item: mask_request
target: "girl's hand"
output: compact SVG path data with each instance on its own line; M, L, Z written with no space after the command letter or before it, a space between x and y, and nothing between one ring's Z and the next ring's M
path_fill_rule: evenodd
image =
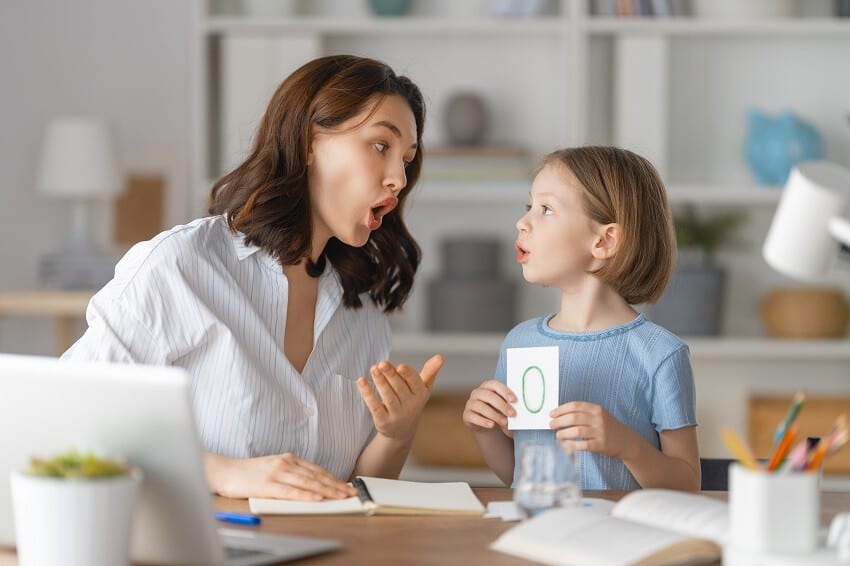
M208 453L205 457L205 465L208 481L212 490L220 495L231 498L259 497L311 501L319 501L323 499L342 499L356 495L356 490L323 468L289 453L246 459L235 459Z
M377 431L387 438L404 442L412 440L422 410L429 399L432 386L443 364L442 356L436 355L427 360L419 373L408 365L404 364L396 366L385 360L371 367L370 373L378 393L377 396L365 377L360 377L357 382L359 391L371 414Z
M507 429L508 422L507 417L516 415L516 410L510 405L518 400L515 395L505 384L493 379L484 382L477 388L472 391L463 411L463 421L468 428L474 432L480 432L493 429L497 424L506 436L513 438L512 432Z
M550 428L557 430L556 437L559 441L572 443L576 450L581 450L600 453L613 458L624 460L627 448L633 445L631 438L634 433L629 427L625 426L599 405L591 403L575 401L563 404L550 412L551 417Z

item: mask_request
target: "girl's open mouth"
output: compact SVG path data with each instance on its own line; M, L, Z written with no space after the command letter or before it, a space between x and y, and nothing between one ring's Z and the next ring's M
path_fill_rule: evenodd
M517 252L516 259L518 263L524 263L527 259L530 254L525 248L523 248L519 241L515 241L515 248Z

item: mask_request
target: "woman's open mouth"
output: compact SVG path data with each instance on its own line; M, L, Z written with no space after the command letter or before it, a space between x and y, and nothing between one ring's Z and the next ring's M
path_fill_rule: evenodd
M369 229L373 231L378 229L381 226L383 217L394 209L398 204L398 199L395 197L389 197L380 201L371 207L367 220L367 225Z

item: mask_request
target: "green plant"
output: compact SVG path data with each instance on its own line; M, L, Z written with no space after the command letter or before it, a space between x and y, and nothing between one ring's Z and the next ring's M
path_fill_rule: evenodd
M103 458L91 453L81 453L75 450L46 459L32 458L30 463L29 474L35 476L74 479L83 479L106 478L129 474L129 470L125 464L118 460Z
M701 251L707 264L714 264L717 250L721 247L734 242L734 232L746 217L740 213L731 213L719 214L709 217L699 215L694 206L685 206L680 213L674 215L675 229L677 242L680 249L697 249Z

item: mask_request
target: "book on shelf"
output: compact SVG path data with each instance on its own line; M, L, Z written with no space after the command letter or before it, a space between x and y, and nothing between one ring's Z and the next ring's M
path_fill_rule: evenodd
M432 183L478 183L482 182L507 183L530 182L532 175L532 168L528 154L521 148L494 146L474 147L440 147L427 149L422 172L422 181Z
M728 504L702 495L659 489L646 489L632 492L624 497L608 512L603 508L583 507L550 510L525 521L502 534L491 546L495 550L547 564L627 565L647 566L664 564L693 563L720 560L728 530Z
M660 17L683 16L691 15L689 0L594 0L591 6L591 14L595 16L607 17Z
M478 516L483 515L485 509L467 483L460 482L442 483L425 483L370 477L356 477L351 484L358 489L358 495L346 499L309 502L260 498L249 498L250 512L257 514L306 515L321 514L397 515L467 515Z

